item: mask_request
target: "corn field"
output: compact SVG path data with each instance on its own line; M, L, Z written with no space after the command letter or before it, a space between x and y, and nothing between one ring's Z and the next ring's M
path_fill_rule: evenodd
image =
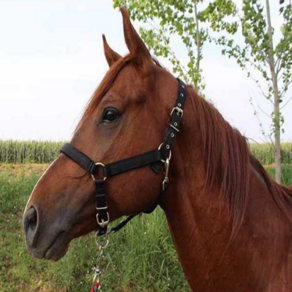
M0 140L0 163L37 163L39 164L52 162L58 155L60 149L64 142L40 141L26 141ZM250 144L250 149L253 155L259 159L263 165L271 165L274 163L274 159L273 148L268 144ZM282 151L281 149L282 157L282 164L292 166L292 143L282 143Z
M264 165L270 165L274 163L274 151L273 147L269 144L259 144L251 143L250 146L251 153ZM281 146L281 150L282 164L287 165L291 165L292 167L292 143L282 143Z
M40 141L18 141L8 140L6 141L0 140L0 163L37 163L39 164L52 162L58 155L60 149L64 142Z

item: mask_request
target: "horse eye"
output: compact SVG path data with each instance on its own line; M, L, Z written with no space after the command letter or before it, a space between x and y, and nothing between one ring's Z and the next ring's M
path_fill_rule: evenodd
M112 108L110 109L106 109L103 115L102 121L103 120L105 122L112 122L116 121L119 117L119 114L117 110Z

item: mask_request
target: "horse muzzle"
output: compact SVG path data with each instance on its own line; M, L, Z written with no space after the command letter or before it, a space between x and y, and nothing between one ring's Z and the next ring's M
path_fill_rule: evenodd
M40 214L36 206L31 206L24 214L23 221L27 250L35 257L41 259L43 258L49 260L58 260L63 257L66 253L69 245L68 232L58 224L52 224L47 231L41 230Z

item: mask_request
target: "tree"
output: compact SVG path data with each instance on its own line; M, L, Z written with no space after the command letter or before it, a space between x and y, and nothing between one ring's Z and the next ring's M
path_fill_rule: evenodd
M235 6L231 0L218 0L214 1L196 0L151 0L147 1L139 0L114 0L114 7L126 6L128 9L132 18L149 24L151 29L143 27L140 30L141 36L150 49L157 56L162 56L166 58L171 62L173 71L181 77L188 83L194 85L195 89L202 93L205 87L202 71L201 61L203 57L203 48L206 41L211 40L208 27L202 25L202 20L206 20L206 15L208 15L208 19L212 19L212 25L234 32L236 23L230 24L223 20L230 15L235 15ZM181 62L172 48L177 39L174 35L178 36L186 49L187 59L186 65Z
M292 11L291 0L280 0L279 5L279 12L283 19L283 26L280 28L281 40L274 46L274 37L275 29L272 25L270 6L269 0L243 0L242 12L239 15L241 26L241 32L238 28L232 35L239 34L243 37L245 43L242 47L234 42L234 35L232 39L225 36L220 37L219 39L215 40L217 44L223 46L222 53L236 59L239 66L248 72L248 76L254 79L266 99L271 102L273 108L271 116L272 117L271 130L274 137L275 161L276 181L281 183L281 129L283 133L284 118L281 111L288 103L291 98L284 104L284 98L292 81L291 67L292 65ZM264 90L259 79L254 77L252 72L258 72L266 85ZM210 21L207 14L204 21Z

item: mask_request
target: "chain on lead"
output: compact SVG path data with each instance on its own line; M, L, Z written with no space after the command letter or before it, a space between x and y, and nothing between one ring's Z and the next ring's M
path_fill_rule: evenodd
M101 265L101 261L104 256L104 249L108 246L109 242L109 241L108 237L109 233L107 233L103 241L97 240L97 236L95 240L98 247L98 251L99 251L97 259L96 264L93 269L94 271L93 282L93 286L94 288L89 292L96 292L101 291L100 281L101 279L101 274L102 274L100 269Z

